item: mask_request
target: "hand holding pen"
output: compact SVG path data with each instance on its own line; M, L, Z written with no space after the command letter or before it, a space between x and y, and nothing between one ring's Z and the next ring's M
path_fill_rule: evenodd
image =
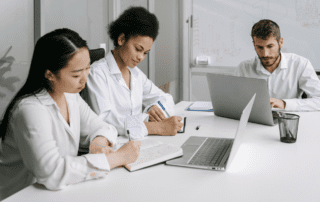
M149 121L154 122L159 122L165 119L166 119L166 118L162 111L157 105L152 105L154 106L150 107L149 112L146 113L149 114Z
M161 107L163 111L167 114L168 118L172 117L170 115L160 101L158 101L159 106Z

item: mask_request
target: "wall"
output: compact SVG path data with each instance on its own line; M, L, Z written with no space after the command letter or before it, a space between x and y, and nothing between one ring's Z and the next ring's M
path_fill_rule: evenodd
M0 33L0 101L0 120L1 120L5 109L13 97L22 86L26 79L28 73L33 51L34 44L33 37L34 39L33 24L33 1L27 0L11 1L13 0L0 0L0 6L1 10L0 15L1 32Z
M154 47L156 53L155 55L156 61L155 66L156 70L155 85L159 87L160 85L165 92L169 92L173 97L175 103L180 102L179 89L179 66L180 68L179 59L179 1L165 0L155 0L155 14L159 21L160 25L159 34L155 42Z
M106 43L108 39L107 30L106 28L108 24L108 2L103 0L96 0L92 1L86 0L70 0L66 1L62 0L45 0L40 2L44 4L42 13L44 22L43 24L44 28L44 34L54 30L54 29L61 28L65 27L73 30L79 33L81 37L87 40L90 49L99 48L99 43Z

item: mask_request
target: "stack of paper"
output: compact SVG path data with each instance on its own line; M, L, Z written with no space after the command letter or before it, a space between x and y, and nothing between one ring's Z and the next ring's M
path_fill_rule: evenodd
M196 101L198 102L195 102L191 105L189 106L188 110L193 111L212 111L213 107L212 106L212 102Z

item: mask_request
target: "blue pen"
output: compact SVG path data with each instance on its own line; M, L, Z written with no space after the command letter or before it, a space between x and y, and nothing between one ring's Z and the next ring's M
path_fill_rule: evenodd
M171 117L164 107L159 100L158 103L166 114L167 114L168 118L170 118Z

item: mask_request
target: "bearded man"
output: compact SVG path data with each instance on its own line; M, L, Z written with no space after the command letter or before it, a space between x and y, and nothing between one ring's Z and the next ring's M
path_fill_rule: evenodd
M257 54L255 58L241 62L235 71L235 75L238 76L254 78L262 78L267 80L270 99L270 106L276 108L295 111L312 110L320 110L320 82L313 67L308 59L293 53L284 53L280 51L283 45L283 39L280 34L280 27L273 21L264 19L254 24L251 33L254 47ZM304 92L307 96L307 99L301 99Z

